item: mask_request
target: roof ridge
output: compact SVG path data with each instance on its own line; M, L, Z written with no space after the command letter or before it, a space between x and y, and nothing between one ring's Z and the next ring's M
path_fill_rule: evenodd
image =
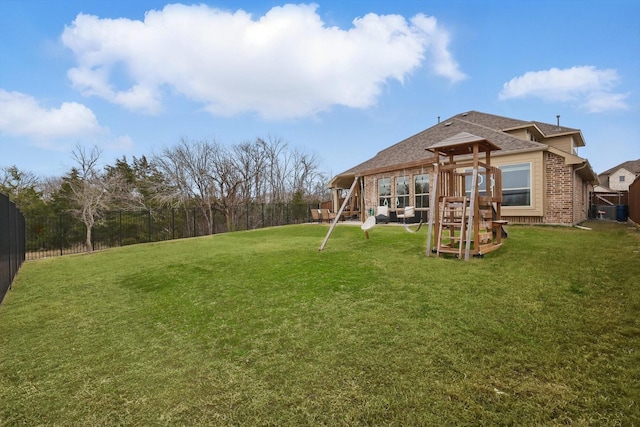
M531 121L531 123L537 125L535 126L541 125L552 128L558 132L556 133L573 133L580 132L580 130L576 128L572 128L564 126L559 126L556 124L547 123L533 120L535 121ZM539 129L546 135L548 133L543 130L544 129Z
M507 120L516 123L516 127L524 125L534 125L539 127L539 125L550 128L555 128L562 132L579 132L579 129L565 126L559 126L555 124L537 120L524 120L496 114L483 112L475 110L471 110L469 111L458 114L447 120L457 119L455 118L465 117L470 114L478 114L478 115L496 118L502 120ZM539 128L544 134L548 134L544 130ZM510 126L505 129L510 129L514 126Z
M470 111L458 114L452 118L456 118L460 116L465 117L472 113L475 114L497 118L503 120L507 120L515 122L524 123L531 123L531 121L527 121L510 117L495 114L491 113L488 113L475 110L470 110Z

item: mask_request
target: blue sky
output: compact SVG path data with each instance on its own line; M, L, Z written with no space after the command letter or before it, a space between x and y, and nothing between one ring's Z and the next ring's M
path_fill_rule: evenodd
M174 3L152 0L73 1L57 0L0 0L0 167L14 165L42 176L61 176L73 165L70 154L76 144L101 147L105 164L118 157L150 156L184 139L214 141L230 145L262 138L279 138L300 151L317 155L325 172L332 176L374 156L377 152L458 113L474 110L520 119L555 123L558 114L562 125L581 129L587 145L578 154L587 158L598 173L625 161L640 158L640 1L634 0L473 1L469 0L324 1L292 4L273 1L210 1Z

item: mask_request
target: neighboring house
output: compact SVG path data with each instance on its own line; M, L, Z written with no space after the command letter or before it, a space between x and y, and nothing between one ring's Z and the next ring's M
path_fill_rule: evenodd
M502 171L502 188L503 192L502 217L512 223L576 224L588 218L589 202L589 193L598 179L587 160L578 156L577 148L585 145L581 130L547 123L520 120L473 111L469 111L452 117L381 151L372 158L334 177L329 185L334 191L334 211L340 208L344 189L354 188L358 199L350 201L349 213L357 213L361 217L380 205L388 205L392 213L402 210L406 206L415 206L422 219L426 220L429 207L429 183L433 181L433 153L426 150L431 146L463 132L485 139L501 149L491 153L491 165L499 167ZM361 185L355 185L357 178L361 178Z
M598 175L600 185L614 191L628 191L629 187L640 174L640 159L637 160L627 161L607 170Z

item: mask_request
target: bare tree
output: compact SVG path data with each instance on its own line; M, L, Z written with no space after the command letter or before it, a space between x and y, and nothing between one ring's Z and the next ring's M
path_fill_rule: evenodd
M241 186L241 193L244 200L264 203L266 196L265 192L266 184L264 179L267 166L267 160L264 151L263 142L259 139L254 142L245 142L232 147L232 155L236 163L239 172L243 178Z
M253 178L248 174L252 173L251 169L248 171L244 170L242 160L235 157L235 151L221 148L216 153L214 162L215 168L210 178L216 183L216 192L215 205L218 211L222 212L225 218L227 229L231 231L235 228L238 209L249 199L244 196L243 191L243 186Z
M71 198L73 203L72 214L81 220L85 226L86 230L85 248L90 254L93 250L92 239L92 231L97 222L113 205L114 195L118 193L122 183L119 175L108 176L99 169L99 162L102 152L96 145L89 152L78 143L71 154L76 164L72 169L70 173L64 180L71 192Z
M212 178L215 173L215 166L214 162L216 154L220 149L218 144L205 141L190 143L183 139L177 147L165 148L160 155L154 157L154 161L160 171L166 177L167 184L164 191L156 193L158 200L167 205L187 207L190 201L194 201L201 212L207 220L209 234L213 233L214 205L216 197L215 184Z
M183 140L176 146L165 149L152 160L164 178L162 191L157 191L157 198L165 205L185 207L194 202L208 221L209 233L213 233L213 218L216 211L224 215L228 230L233 230L237 224L237 216L241 206L252 201L263 203L282 203L291 202L295 198L298 202L316 200L321 181L325 178L319 171L318 161L315 156L305 154L298 150L290 150L287 143L279 139L264 140L259 138L252 142L245 142L228 148L208 141L190 142Z
M287 150L287 143L279 139L272 139L271 137L266 141L259 138L259 141L262 146L265 158L267 162L264 178L267 184L267 198L266 202L283 202L287 200L286 191L287 175L289 174L290 160Z
M319 161L317 156L304 153L298 149L294 149L291 153L292 162L291 160L292 167L288 176L289 178L288 188L294 194L298 194L302 196L302 200L308 202L319 199L324 199L327 195L327 191L318 191L321 187L326 187L326 176L319 170Z
M297 149L290 149L287 143L279 139L269 138L268 142L261 139L257 140L262 144L264 156L267 162L262 179L267 183L267 191L272 202L290 202L295 195L301 196L302 200L309 201L313 199L322 199L328 197L325 188L327 177L320 171L319 160L316 155L309 155Z

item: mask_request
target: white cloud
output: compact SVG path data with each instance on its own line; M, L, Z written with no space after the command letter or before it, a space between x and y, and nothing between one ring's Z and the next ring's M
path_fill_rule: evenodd
M93 112L84 105L73 102L62 103L59 108L43 108L35 98L19 92L10 92L0 89L0 131L9 135L18 136L25 136L29 138L38 139L73 137L78 137L89 134L94 134L101 131L97 119Z
M64 150L79 140L88 140L96 142L102 140L110 140L109 129L100 126L94 113L84 105L74 102L64 102L57 108L44 108L37 99L29 95L18 92L9 92L0 88L0 133L15 137L24 137L33 141L37 145L44 148ZM116 140L127 142L128 137L120 137ZM132 144L128 140L128 145Z
M75 53L78 65L67 73L74 87L85 95L98 96L129 109L149 113L159 112L163 96L170 91L202 104L205 110L218 115L232 115L245 112L256 112L267 118L286 118L313 115L334 105L363 108L374 105L384 83L391 78L401 82L426 61L435 74L454 82L465 78L448 49L449 37L433 17L417 15L408 22L401 16L368 14L353 21L353 26L347 30L326 26L316 12L317 5L287 5L274 8L258 19L241 10L233 13L211 8L205 5L191 6L173 4L146 13L144 21L124 19L101 19L95 16L80 14L62 33L62 42Z
M417 27L421 28L424 33L429 35L426 40L426 46L432 48L426 50L433 59L432 64L434 70L437 75L447 78L453 82L461 81L468 78L463 72L459 70L457 62L453 58L449 50L449 36L448 32L439 29L435 18L422 15L418 15L412 19L412 23Z
M584 106L588 112L592 112L594 113L615 110L621 110L629 108L626 102L626 98L630 95L628 94L600 92L594 92L589 94L586 98Z
M123 136L120 136L109 141L105 144L107 149L108 149L115 153L119 153L126 152L124 153L132 152L134 148L134 144L131 138L127 135Z
M610 69L600 70L593 66L579 66L566 69L553 68L543 71L528 72L505 83L498 97L503 100L515 98L536 97L550 101L573 102L590 112L599 112L617 109L624 109L628 107L625 101L629 94L614 93L613 89L619 84L619 78L616 70Z

